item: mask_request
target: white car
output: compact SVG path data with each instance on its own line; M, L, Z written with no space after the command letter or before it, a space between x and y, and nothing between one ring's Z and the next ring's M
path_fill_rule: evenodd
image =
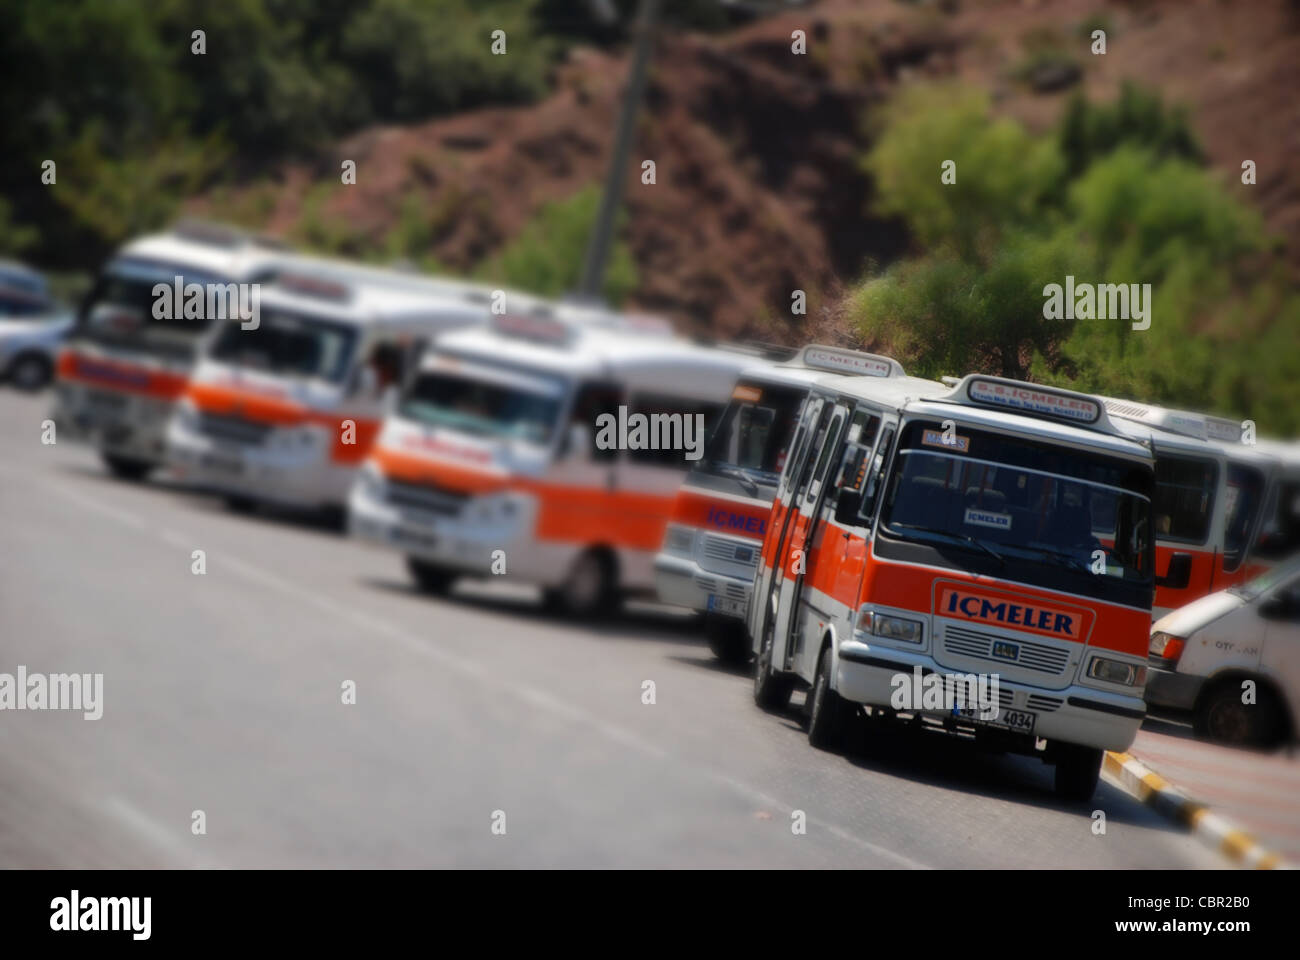
M0 381L8 382L22 390L33 391L43 388L53 377L58 346L76 322L74 314L37 295L14 287L0 286Z
M1207 596L1167 614L1152 625L1145 698L1149 706L1191 711L1196 735L1220 742L1269 746L1295 738L1300 707L1300 557L1293 557L1251 581Z

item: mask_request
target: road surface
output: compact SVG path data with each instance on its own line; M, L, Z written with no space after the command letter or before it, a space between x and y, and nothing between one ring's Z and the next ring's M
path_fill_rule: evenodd
M799 694L788 714L766 715L752 704L748 675L717 666L691 623L669 609L637 608L604 625L576 623L540 613L532 590L507 582L462 585L451 598L431 599L411 590L399 558L292 518L234 515L217 500L161 483L138 485L108 480L91 449L40 442L49 400L4 390L0 400L0 672L103 673L103 717L92 721L70 712L0 710L0 867L1081 867L1221 867L1227 862L1105 782L1086 806L1062 805L1051 792L1051 768L1027 758L986 756L937 735L865 739L843 755L811 749L800 726ZM193 573L195 550L204 550L206 573ZM1105 814L1105 834L1094 833L1094 809ZM645 681L654 683L654 704L642 703ZM355 683L355 703L343 703L346 683Z

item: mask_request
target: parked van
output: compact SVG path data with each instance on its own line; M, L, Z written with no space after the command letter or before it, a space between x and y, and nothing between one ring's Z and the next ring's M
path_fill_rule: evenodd
M1152 658L1148 673L1147 700L1153 706L1192 712L1195 733L1207 739L1234 744L1270 746L1295 737L1300 709L1300 557L1293 557L1256 578L1203 598L1160 618L1152 627Z
M334 282L315 275L282 272L272 283L262 286L259 324L251 330L237 318L223 322L209 336L167 432L167 460L185 480L221 494L234 506L246 507L259 502L342 513L355 472L369 452L382 420L386 396L396 393L420 349L439 334L458 327L486 323L487 304L466 296L438 297L405 283L381 286Z
M1115 426L1096 397L993 377L970 375L953 386L910 377L861 378L813 387L801 416L768 522L747 619L755 656L754 700L765 709L783 707L796 685L807 685L808 737L815 746L832 747L857 709L975 737L991 746L1038 756L1056 766L1056 788L1064 797L1085 798L1095 790L1103 751L1128 748L1145 714L1143 695L1155 563L1151 505L1155 483L1152 451Z
M813 343L788 360L756 364L740 374L727 407L700 461L693 464L676 496L662 547L654 562L659 599L703 613L710 646L716 656L727 661L744 661L750 652L744 621L755 571L771 505L799 415L811 385L841 376L903 377L903 368L891 358Z
M495 316L487 327L448 334L426 353L390 415L349 499L351 528L358 536L404 553L413 577L424 590L444 591L457 576L501 574L542 587L548 600L573 612L587 615L607 607L619 592L653 589L652 557L661 544L676 492L690 459L702 455L705 431L716 422L740 372L754 360L742 353L700 346L674 336L663 322L562 305L554 309ZM637 444L636 423L679 432L678 443Z

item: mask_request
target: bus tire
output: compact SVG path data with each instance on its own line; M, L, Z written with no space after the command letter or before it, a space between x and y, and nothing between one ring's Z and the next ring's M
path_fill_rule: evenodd
M251 514L257 511L257 503L253 498L245 496L235 495L227 495L222 498L223 502L228 510L234 513L243 514Z
M574 560L563 583L546 594L547 605L573 617L586 618L596 617L610 613L615 605L616 589L616 576L613 560L603 550L589 548Z
M749 658L749 639L744 623L731 617L712 616L705 620L705 629L710 650L717 659L727 664L744 664Z
M1241 683L1244 677L1234 677L1215 684L1200 697L1194 711L1193 728L1198 738L1227 745L1272 747L1286 737L1286 717L1281 702L1270 687L1256 680L1256 703L1249 705L1241 702Z
M763 643L754 662L753 694L756 704L764 710L774 712L784 709L788 704L793 688L794 680L789 674L772 672L773 626L769 620L764 629Z
M101 458L112 476L118 479L133 482L143 481L154 469L154 464L148 461L109 453L101 453Z
M813 684L808 694L808 736L810 744L819 749L834 750L841 746L852 709L851 703L843 699L831 686L831 675L833 667L833 650L827 645L821 654Z
M1099 779L1103 750L1074 744L1059 744L1055 768L1054 786L1055 792L1061 799L1071 802L1083 802L1089 800L1095 792Z
M407 568L418 589L424 593L432 595L443 595L449 591L456 578L453 572L445 568L413 556L406 556L406 563Z

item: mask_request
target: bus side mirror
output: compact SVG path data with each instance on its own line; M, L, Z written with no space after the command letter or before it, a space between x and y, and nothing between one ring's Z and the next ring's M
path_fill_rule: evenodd
M844 525L855 525L859 524L858 514L862 501L862 492L858 490L841 490L836 505L834 518L837 523Z
M1192 558L1190 554L1178 552L1171 557L1165 576L1157 576L1155 582L1156 586L1171 589L1185 589L1190 581L1192 566Z

